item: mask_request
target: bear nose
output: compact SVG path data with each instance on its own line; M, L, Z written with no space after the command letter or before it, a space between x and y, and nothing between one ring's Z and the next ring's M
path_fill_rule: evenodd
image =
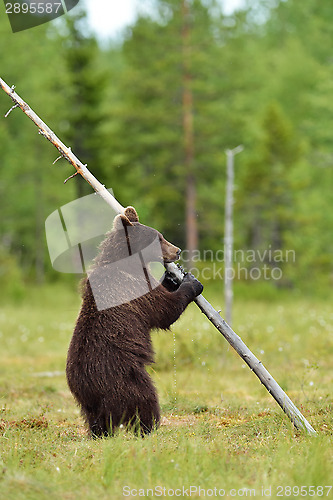
M181 253L181 249L179 248L178 247L176 254L177 252L177 256L179 257Z

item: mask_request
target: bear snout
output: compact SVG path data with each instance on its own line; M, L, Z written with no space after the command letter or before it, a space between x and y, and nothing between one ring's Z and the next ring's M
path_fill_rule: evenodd
M165 263L168 263L173 262L179 260L180 255L181 253L181 249L175 246L168 242L163 242L162 247L163 258Z

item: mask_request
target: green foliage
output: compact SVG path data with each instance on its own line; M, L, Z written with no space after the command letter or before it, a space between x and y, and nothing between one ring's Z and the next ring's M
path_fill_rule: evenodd
M1 163L0 170L1 216L0 223L0 245L6 247L15 257L25 277L39 279L50 266L44 241L44 223L46 218L57 206L72 198L73 192L71 188L54 190L55 185L61 186L67 171L58 166L52 168L52 163L57 156L57 151L40 136L37 130L20 110L14 110L6 120L2 117L11 106L11 101L5 93L1 91L0 100L1 113L0 128ZM62 61L59 51L59 38L52 28L47 29L46 25L12 35L6 16L0 16L0 36L6 46L6 50L3 55L2 77L9 85L16 84L16 89L23 99L27 100L33 109L61 135L63 128L63 119L65 108L65 102L59 89L63 88L64 76L61 71ZM51 95L57 95L57 99L51 99Z
M87 27L84 11L75 9L72 16L13 35L5 15L0 18L0 35L6 49L2 55L2 77L10 84L15 84L19 93L106 186L112 188L121 203L135 205L143 221L163 231L168 239L184 248L186 174L183 139L182 98L185 58L193 96L194 138L193 170L197 188L197 216L201 249L221 250L223 246L225 171L225 150L244 143L244 151L236 157L235 224L236 249L294 249L296 261L282 265L285 277L278 285L300 287L308 286L310 268L312 287L331 287L333 243L330 230L333 220L331 131L332 111L331 18L332 6L329 0L318 3L312 0L263 1L248 2L248 8L228 16L222 15L219 1L191 1L189 49L184 60L181 2L177 0L154 0L151 16L141 15L126 32L123 40L100 46ZM0 119L1 176L0 191L2 215L0 222L0 245L6 247L18 263L23 277L37 281L54 280L44 240L44 219L59 206L91 191L89 186L77 177L62 187L62 181L74 172L63 160L51 168L57 153L37 132L21 112L15 109L6 120ZM11 101L3 92L0 96L1 115L11 107Z
M6 248L0 247L0 272L1 294L4 300L8 300L20 302L24 295L24 287L21 269L20 268L14 256L9 254Z
M68 104L66 116L69 128L66 137L73 150L83 163L92 165L95 177L103 179L105 175L101 159L101 150L105 141L102 131L102 127L105 116L103 109L104 90L107 82L106 77L106 72L101 69L98 64L100 51L96 40L89 32L85 13L82 9L66 18L65 33L62 40L63 59L66 65L68 79L64 95ZM78 197L91 193L91 188L80 176L75 179Z
M255 155L244 168L241 177L242 190L238 195L238 209L241 216L240 226L247 229L246 245L252 249L264 249L268 241L272 250L285 249L285 233L295 228L295 211L294 192L292 182L293 170L297 168L297 164L300 158L300 146L293 132L291 125L286 119L278 103L270 103L265 111L262 123L262 136L257 142Z

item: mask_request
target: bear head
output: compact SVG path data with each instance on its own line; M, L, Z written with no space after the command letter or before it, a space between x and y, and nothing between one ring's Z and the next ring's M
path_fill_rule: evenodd
M125 209L124 214L117 215L114 220L113 231L117 236L118 240L122 240L122 246L126 254L132 255L142 251L151 247L152 251L149 260L163 260L164 263L170 263L178 260L181 252L180 249L165 239L162 234L155 229L140 223L138 215L134 207L129 206Z
M134 207L127 207L123 213L115 217L112 231L106 235L104 242L100 245L100 251L88 273L89 282L95 301L98 310L103 310L123 304L128 303L132 300L145 295L159 286L160 280L155 278L150 272L150 263L156 262L167 263L179 260L180 249L169 242L155 229L141 224Z

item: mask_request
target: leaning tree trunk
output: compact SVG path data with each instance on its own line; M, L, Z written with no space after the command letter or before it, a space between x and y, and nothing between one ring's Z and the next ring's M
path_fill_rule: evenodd
M316 435L316 431L312 427L306 419L299 411L294 404L269 373L262 364L253 354L239 337L224 320L220 315L204 297L201 295L195 299L195 302L201 310L218 330L238 353L260 380L290 419L297 429L303 430L312 435ZM84 164L72 153L71 149L65 146L52 131L20 97L14 90L15 86L10 88L0 77L0 86L10 97L15 104L5 116L7 116L14 108L19 107L35 124L39 129L39 133L49 140L70 163L75 167L76 171L71 177L73 177L79 173L108 204L118 213L124 213L124 208L111 194L90 172ZM180 282L183 280L184 272L173 263L166 266L169 272Z

